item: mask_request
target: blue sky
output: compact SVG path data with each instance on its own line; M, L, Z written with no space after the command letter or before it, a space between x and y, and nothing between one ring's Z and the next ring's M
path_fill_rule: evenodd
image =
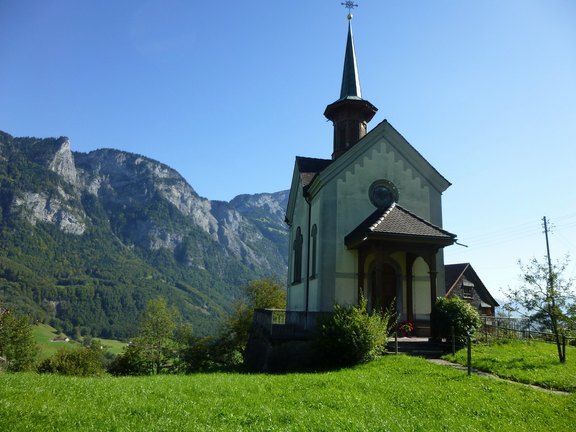
M338 0L285 1L85 0L0 0L0 129L15 136L69 136L74 151L86 152L105 147L140 153L177 169L202 197L227 201L241 193L273 192L289 188L295 155L326 158L331 156L332 126L323 116L324 107L338 98L346 34L346 12ZM446 249L446 262L471 262L490 290L499 295L499 288L518 284L518 261L545 255L545 243L540 224L544 215L556 226L550 240L553 259L576 251L576 3L572 0L359 0L353 23L363 96L379 108L372 126L386 119L454 185L444 193L444 227L470 247L454 246ZM572 263L567 276L576 276L576 266Z

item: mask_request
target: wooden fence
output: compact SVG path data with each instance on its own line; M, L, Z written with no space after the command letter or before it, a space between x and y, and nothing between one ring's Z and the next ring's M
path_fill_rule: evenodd
M539 340L547 342L555 342L554 334L550 332L543 332L537 329L529 320L522 318L510 318L483 316L481 317L482 325L481 329L476 336L485 340L492 338L501 339L530 339ZM563 336L570 342L576 339L565 335Z

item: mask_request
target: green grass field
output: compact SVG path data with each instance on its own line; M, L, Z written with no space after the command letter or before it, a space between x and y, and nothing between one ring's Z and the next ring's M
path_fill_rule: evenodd
M28 374L0 374L0 430L13 431L228 431L533 431L541 430L560 431L573 430L576 419L576 394L560 395L479 376L468 377L465 373L416 358L390 355L374 362L351 369L322 373L273 375L229 373L200 374L185 376L171 375L135 378L81 378Z
M39 349L38 359L42 360L51 356L60 348L74 349L80 346L80 344L74 341L66 342L54 342L53 339L59 335L58 331L49 325L43 324L37 324L33 326L33 333L35 341ZM114 354L120 354L126 345L125 343L115 340L99 339L101 342L103 347Z
M486 344L478 344L472 346L472 364L474 368L493 373L501 377L525 383L533 384L548 388L576 392L576 347L568 346L566 350L566 364L560 364L555 344L541 342L515 340ZM465 349L456 353L454 357L450 355L445 358L464 365L467 364L467 350Z

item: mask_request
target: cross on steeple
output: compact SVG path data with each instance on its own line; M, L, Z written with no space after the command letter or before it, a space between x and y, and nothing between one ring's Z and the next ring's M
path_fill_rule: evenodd
M359 6L355 3L353 1L347 0L346 2L342 2L341 5L346 6L344 7L348 9L349 15L347 16L351 17L352 15L351 13L354 8Z

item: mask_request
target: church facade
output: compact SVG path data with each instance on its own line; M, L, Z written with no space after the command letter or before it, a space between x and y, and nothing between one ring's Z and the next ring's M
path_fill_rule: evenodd
M331 159L297 157L295 162L286 217L290 230L290 251L287 293L287 311L311 312L331 312L335 304L355 305L364 297L370 310L378 310L391 307L396 310L400 318L415 323L417 334L429 335L430 312L434 299L445 294L443 248L456 242L456 236L442 228L442 194L451 184L385 119L368 133L366 126L378 110L361 95L350 15L340 99L326 107L325 116L334 124L334 139Z

